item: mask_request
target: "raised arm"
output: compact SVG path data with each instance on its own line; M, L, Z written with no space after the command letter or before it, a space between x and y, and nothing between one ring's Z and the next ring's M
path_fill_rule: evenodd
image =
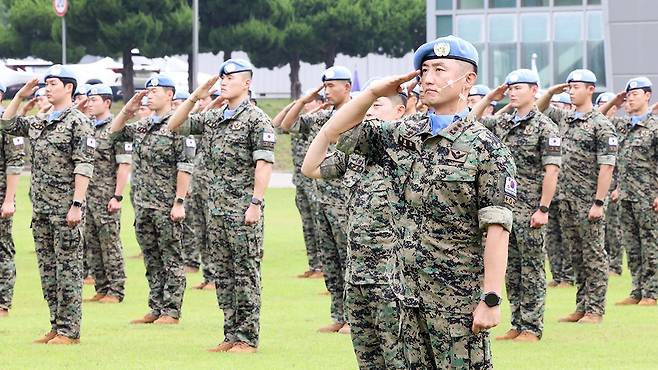
M141 102L142 98L147 94L147 90L141 90L134 95L122 109L114 118L111 123L110 132L114 133L122 131L125 126L128 119L132 118L139 109Z
M614 98L609 100L609 101L600 106L599 109L602 114L607 115L608 111L614 106L621 107L621 106L624 102L626 95L626 93L627 92L623 91L617 94L616 94Z
M172 131L178 131L179 127L185 122L197 101L205 98L211 95L214 90L211 90L220 77L217 75L211 78L201 85L182 103L179 106L170 118L168 122L168 129Z
M542 96L538 99L536 104L540 112L544 112L549 106L553 95L558 94L564 91L568 86L567 82L562 84L558 84L551 87L547 90L546 94Z
M22 101L27 98L34 94L38 88L39 79L32 79L25 84L16 94L7 107L2 115L2 119L9 120L16 117L19 107Z
M282 120L279 127L280 127L285 131L289 131L293 125L297 120L302 112L304 105L313 101L315 97L323 87L323 85L320 85L315 89L294 102Z
M478 121L486 109L493 101L499 101L503 99L504 95L508 88L508 84L504 84L499 86L495 89L491 91L485 96L476 104L472 107L471 115L475 116Z

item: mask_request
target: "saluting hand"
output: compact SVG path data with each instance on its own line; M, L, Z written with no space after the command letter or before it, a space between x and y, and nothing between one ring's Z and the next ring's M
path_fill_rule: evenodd
M190 98L197 101L206 98L212 94L216 90L212 88L219 79L219 75L215 75L206 81L206 82L199 86L197 88L191 95Z
M554 85L549 88L547 93L553 95L559 94L565 91L566 89L569 85L568 83L563 83L555 85Z
M626 91L622 91L615 95L615 96L612 100L613 104L617 107L621 107L625 100L626 96Z
M31 98L21 109L21 115L25 116L26 115L30 112L35 105L36 103L36 98Z
M414 71L401 75L397 75L391 76L374 81L369 86L366 91L372 94L376 97L391 96L401 92L402 90L401 85L413 79L419 75L419 71L415 70Z
M16 95L24 99L29 97L33 95L38 89L39 79L30 79L16 94Z
M127 113L131 115L133 115L138 111L140 106L141 106L141 102L143 98L149 92L146 90L141 90L137 92L136 92L132 98L125 104L122 110Z
M491 101L500 101L504 99L505 95L509 87L510 86L506 84L502 84L494 89L488 94L487 93L487 98Z

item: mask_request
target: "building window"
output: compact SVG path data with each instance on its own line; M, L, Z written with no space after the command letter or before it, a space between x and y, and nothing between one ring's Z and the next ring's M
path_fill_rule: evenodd
M457 8L460 9L480 9L484 8L484 0L457 0Z
M587 1L588 5L601 5L601 0L589 0Z
M549 0L521 0L521 6L524 7L532 7L549 6Z
M492 8L505 8L516 7L516 0L489 0L489 7Z
M565 81L568 74L575 69L583 68L583 55L584 57L582 30L582 13L556 13L554 17L554 68L555 66L554 74L556 82L561 82Z
M533 55L536 55L536 63L542 86L547 86L552 84L551 78L552 74L550 64L549 18L547 14L539 13L521 14L521 68L532 68Z
M447 36L452 34L453 32L452 16L446 15L436 16L437 23L436 25L437 37L442 37Z
M503 83L508 73L513 70L518 68L517 63L516 24L516 17L512 14L497 14L489 16L489 56L488 60L489 64L489 86L497 86Z
M583 0L554 0L554 5L557 6L574 6L583 5Z
M603 26L602 12L596 11L594 12L588 12L587 17L587 68L591 70L597 77L598 82L597 85L602 86L606 86L606 85L604 47Z
M451 0L436 0L436 9L439 10L452 10L453 6L453 1Z
M457 35L462 38L472 43L482 43L484 40L484 26L483 17L478 15L465 15L463 16L458 16L456 19L457 24L456 31Z

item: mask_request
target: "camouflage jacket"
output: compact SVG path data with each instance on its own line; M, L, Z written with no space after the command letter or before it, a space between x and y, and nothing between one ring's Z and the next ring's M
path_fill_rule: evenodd
M483 118L482 123L486 126L492 128L492 132L510 149L517 167L516 179L521 190L518 194L518 200L515 212L537 208L541 197L544 172L544 166L549 165L561 166L561 141L557 125L550 119L535 108L525 117L515 122L516 112L500 116Z
M599 165L615 165L618 148L618 140L615 129L608 119L596 108L577 119L575 111L549 107L543 113L558 124L562 141L562 163L559 184L559 199L578 200L591 203L596 193L599 170Z
M382 166L366 157L357 154L353 154L348 156L341 152L334 152L325 159L321 165L322 179L342 178L344 188L347 194L348 232L348 254L345 280L352 284L388 284L390 279L392 260L397 244L397 238L393 228L392 212L388 202L389 190L389 185Z
M438 310L461 314L470 314L478 303L482 288L484 272L482 233L489 225L498 224L511 231L513 220L512 209L516 200L515 164L511 154L500 140L482 125L470 117L456 121L433 137L427 113L419 113L395 122L388 122L377 125L367 121L341 137L338 148L348 154L357 153L384 165L392 190L388 201L392 203L398 233L402 246L398 256L404 276L402 286L405 302L419 297L421 303Z
M618 174L620 190L620 200L653 202L658 195L656 187L658 183L658 116L650 114L645 119L632 126L630 118L622 119L618 128L619 135L624 138L621 142L618 158Z
M0 120L0 129L9 135L29 137L31 148L32 175L30 191L30 195L33 205L33 212L65 217L73 200L76 174L91 178L94 170L94 153L96 146L96 142L90 120L82 113L71 106L63 111L58 118L51 121L33 116L25 117L16 117L10 120Z
M245 101L238 106L232 117L224 119L224 112L226 108L190 115L187 123L182 127L181 132L185 134L202 135L208 145L204 153L205 165L210 174L209 193L209 204L211 215L228 215L241 217L249 206L255 185L255 170L257 161L262 160L274 164L274 148L276 141L276 136L270 119L260 108L256 107Z
M0 132L0 204L4 199L7 183L5 178L9 175L20 175L23 169L25 154L25 139L21 136L12 136Z
M179 171L192 174L196 145L194 138L182 136L167 129L167 121L171 117L172 111L161 118L160 122L154 122L151 116L126 125L122 131L113 133L109 136L112 142L132 142L133 146L133 155L132 153L134 191L133 195L135 207L165 211L170 210L176 197L177 177Z
M294 135L299 135L300 139L306 141L305 151L325 123L330 119L333 114L334 110L322 110L314 113L301 115L289 131ZM345 201L345 195L340 179L323 179L314 181L317 199L320 203L338 207L344 207ZM330 148L330 152L335 151L333 144Z
M111 116L95 125L94 131L97 147L94 156L95 172L95 176L90 182L87 194L87 202L89 207L96 210L101 211L101 214L106 214L105 210L110 199L115 195L117 171L119 164L132 164L132 141L128 142L112 142L110 139L110 130L112 118Z

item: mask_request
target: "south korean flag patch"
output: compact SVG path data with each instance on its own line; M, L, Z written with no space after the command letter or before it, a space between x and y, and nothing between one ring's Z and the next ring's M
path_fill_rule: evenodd
M133 146L131 142L125 142L124 145L124 151L127 153L132 153L133 149Z
M18 147L22 147L24 144L24 138L22 137L16 137L12 139L14 146Z
M185 141L185 143L186 147L191 148L196 148L196 142L194 138L187 138Z
M273 133L266 132L264 133L263 134L263 142L275 143L276 141L276 135Z
M512 208L515 204L517 196L517 184L516 180L512 177L507 176L505 180L504 191L504 203Z
M91 149L95 149L97 144L96 141L97 140L93 137L88 137L86 141L86 143L87 147Z
M561 142L561 138L557 137L550 137L548 141L548 151L551 152L560 152Z
M615 137L609 137L608 140L608 151L611 152L617 152L618 148L618 139Z

